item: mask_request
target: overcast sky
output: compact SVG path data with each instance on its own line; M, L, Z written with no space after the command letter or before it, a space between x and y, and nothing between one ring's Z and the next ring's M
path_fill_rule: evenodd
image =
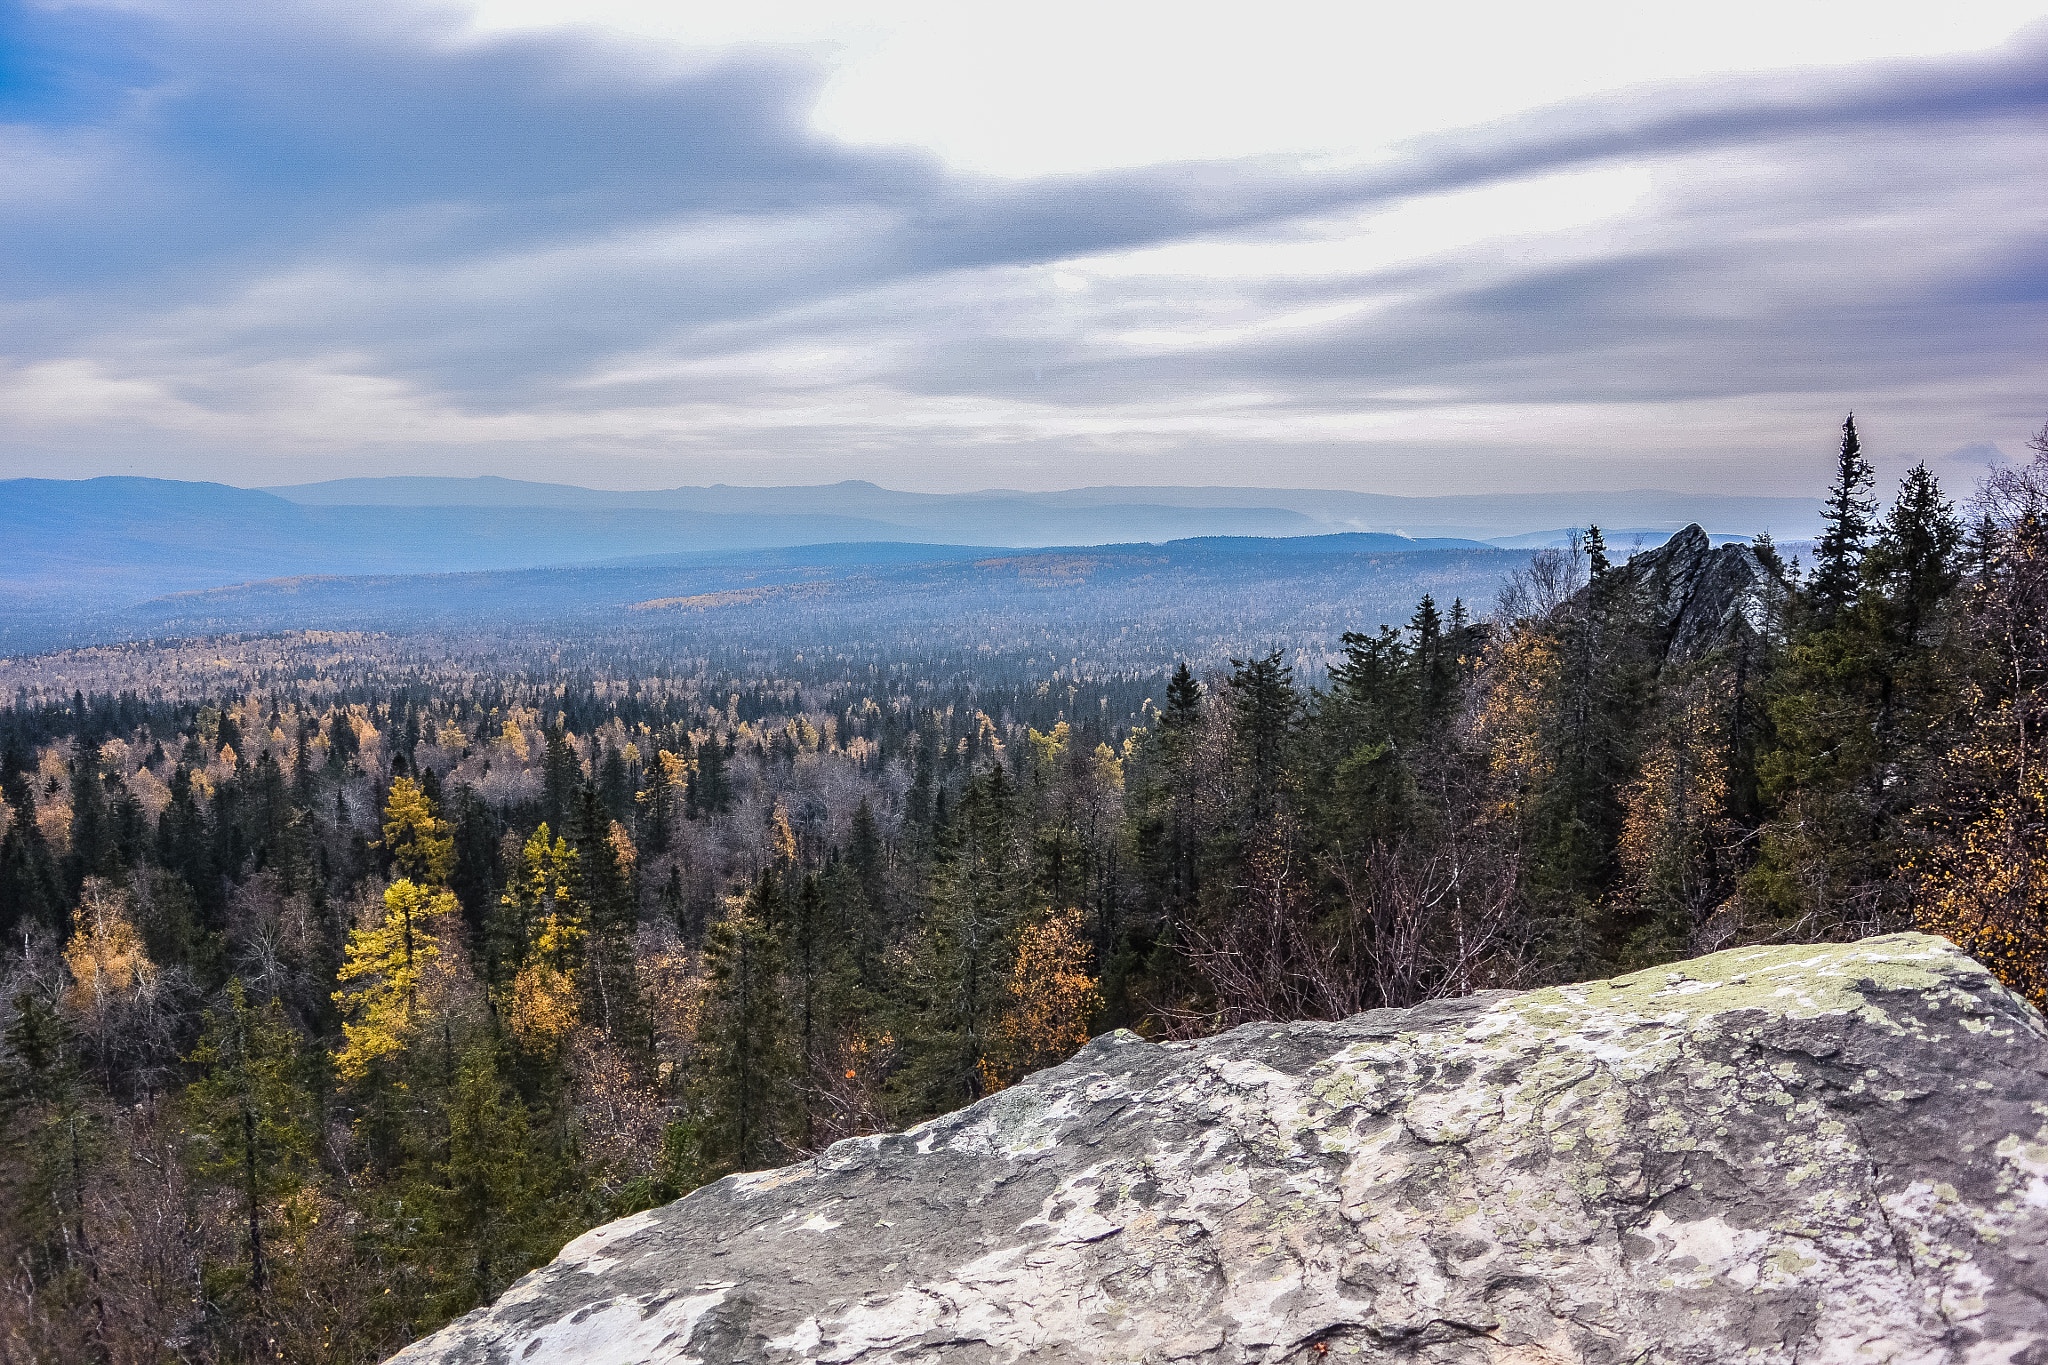
M264 485L373 473L498 474L611 488L859 479L923 491L1150 482L1335 487L1402 493L1628 487L1806 494L1826 483L1837 426L1851 407L1887 476L1924 457L1960 492L2048 417L2048 33L2043 0L1882 3L1248 4L637 4L619 0L496 0L473 6L0 2L0 476L130 473Z

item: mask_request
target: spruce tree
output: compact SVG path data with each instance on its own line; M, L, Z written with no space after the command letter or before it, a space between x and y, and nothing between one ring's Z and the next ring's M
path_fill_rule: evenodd
M409 1193L424 1214L416 1253L429 1276L432 1312L444 1320L493 1299L521 1275L545 1261L559 1244L557 1195L537 1147L524 1102L499 1076L495 1055L487 1044L477 1043L463 1053L448 1105L445 1157L427 1170L425 1181Z
M1808 587L1808 597L1823 624L1832 621L1856 601L1862 583L1863 561L1871 535L1876 503L1869 495L1874 483L1874 471L1862 454L1852 414L1845 420L1835 476L1824 512L1825 529L1815 548L1815 569Z
M202 1174L238 1192L243 1208L252 1292L263 1293L267 1277L263 1224L270 1209L312 1172L315 1149L315 1108L298 1039L276 997L261 1007L249 1004L239 978L228 983L223 1007L203 1015L201 1041L190 1059L201 1075L184 1093L194 1131L202 1140L196 1165Z
M557 829L564 828L569 819L576 790L582 778L580 762L563 726L559 725L544 730L546 744L542 772L544 820Z
M1202 686L1195 678L1186 661L1182 660L1176 666L1167 686L1167 704L1162 714L1162 725L1168 731L1174 733L1188 733L1199 724L1202 695Z
M1279 806L1286 746L1299 708L1299 696L1293 684L1291 666L1282 662L1283 654L1277 646L1266 654L1243 660L1233 658L1230 685L1235 737L1245 769L1245 798L1249 830L1268 824Z
M1411 664L1415 677L1413 689L1417 722L1423 734L1434 734L1446 719L1455 700L1456 673L1441 615L1431 595L1425 593L1410 621L1409 629L1412 640Z
M869 800L864 796L854 812L845 865L853 882L846 912L848 920L845 933L855 963L857 980L868 993L878 996L882 988L883 956L892 930L888 916L886 849Z
M613 839L613 826L594 786L586 784L576 791L569 840L576 854L572 876L576 898L582 906L588 935L585 946L584 988L587 1001L595 1007L588 1016L617 1037L638 1036L639 1000L633 964L634 936L637 929L637 901L630 871L623 863Z
M764 921L759 907L779 901L781 892L772 870L764 871L747 898L707 932L704 954L707 988L698 1029L691 1088L694 1181L702 1182L735 1171L757 1170L774 1164L786 1156L796 1067L791 1051L791 1027L782 986L782 943Z
M1018 791L1000 764L970 781L960 801L957 817L931 872L931 907L918 938L915 967L920 1008L910 1025L916 1055L901 1079L901 1094L915 1113L937 1112L981 1097L984 1086L981 1065L996 1020L1004 1005L1003 982L1013 951L1011 938L1033 903L1032 870L1024 842Z
M597 783L603 805L613 820L629 821L633 814L633 793L627 761L621 748L607 746L597 767Z
M1952 504L1944 497L1938 481L1924 462L1911 469L1901 483L1897 499L1885 517L1866 563L1867 574L1884 598L1895 630L1907 646L1917 641L1921 627L1931 617L1937 604L1953 590L1959 578L1957 559L1963 543L1963 529Z

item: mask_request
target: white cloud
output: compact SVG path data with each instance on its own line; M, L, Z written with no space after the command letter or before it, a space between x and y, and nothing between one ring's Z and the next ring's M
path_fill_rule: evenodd
M1839 31L1840 11L1796 5L1668 15L1645 6L1494 10L1194 10L1098 9L879 8L850 23L829 8L655 10L595 3L575 15L664 35L626 50L531 30L567 22L561 7L496 5L460 34L425 24L267 35L332 88L246 81L261 59L203 26L149 118L123 106L70 132L0 128L0 153L28 177L0 248L18 267L0 300L0 472L90 472L148 449L164 472L255 482L378 470L494 472L611 484L868 478L923 489L1161 481L1335 484L1405 492L1579 483L1802 492L1824 481L1830 431L1853 404L1883 458L2019 440L2039 422L2038 357L2048 345L2035 188L2048 173L2038 88L1975 62L1584 96L1623 79L1976 46L2011 26L2012 7L1972 5ZM820 104L783 56L713 61L710 48L752 42L833 47ZM804 118L848 141L909 138L978 174L817 139ZM1571 96L1576 102L1474 128L1469 121ZM603 64L622 51L653 54L611 82ZM1255 157L1160 167L1161 156Z
M962 169L1016 177L1285 152L1357 157L1429 132L1501 119L1532 108L1629 86L1731 73L1824 67L1989 48L2043 14L2038 0L1960 0L1850 4L1837 0L1728 0L1709 6L1594 0L1535 6L1520 0L1444 0L1429 4L1335 0L1269 0L1257 5L1211 0L1046 0L1026 6L960 3L956 0L874 0L861 4L671 5L638 0L478 0L472 23L482 33L587 23L684 47L792 44L825 54L834 68L812 117L820 131L852 143L928 147Z

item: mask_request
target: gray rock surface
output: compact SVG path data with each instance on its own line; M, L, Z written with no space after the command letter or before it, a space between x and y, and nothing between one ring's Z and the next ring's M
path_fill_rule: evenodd
M1170 1361L1741 1362L1829 1365L1874 1362L2048 1363L2048 1031L2039 1015L1943 940L1905 933L1848 945L1743 949L1599 983L1372 1012L1335 1024L1251 1025L1196 1044L1150 1045L1125 1032L1100 1037L1070 1061L971 1107L900 1134L847 1141L800 1165L722 1180L670 1206L592 1230L485 1309L400 1353L404 1365L505 1363Z
M1715 548L1702 528L1694 523L1659 547L1636 555L1615 570L1618 580L1632 591L1650 619L1653 646L1664 665L1685 664L1744 637L1760 635L1767 627L1773 578L1750 547L1736 543Z

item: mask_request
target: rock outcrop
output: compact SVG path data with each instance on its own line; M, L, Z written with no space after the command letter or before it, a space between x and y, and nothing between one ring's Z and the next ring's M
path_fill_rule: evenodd
M1759 636L1768 626L1770 596L1776 585L1771 574L1748 545L1730 544L1716 548L1701 527L1694 523L1655 549L1639 553L1615 569L1616 581L1629 591L1648 619L1652 649L1663 665L1683 665L1747 636Z
M590 1231L488 1308L401 1352L404 1365L624 1365L628 1362L1387 1361L1466 1362L2048 1363L2048 1031L2039 1015L1944 941L1909 933L1845 945L1734 950L1605 982L1371 1012L1336 1024L1251 1025L1203 1042L1159 1046L1116 1032L1011 1090L905 1133L846 1141L794 1167L725 1179L667 1207Z

